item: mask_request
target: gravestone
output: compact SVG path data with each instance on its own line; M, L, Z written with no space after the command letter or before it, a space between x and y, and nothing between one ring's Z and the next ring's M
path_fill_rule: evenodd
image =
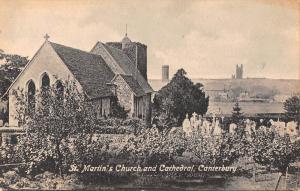
M192 131L191 130L191 125L190 121L188 117L188 114L186 114L186 118L184 120L182 125L183 129L183 131L187 134L185 135L190 136Z
M230 134L234 134L236 130L237 126L236 124L232 123L229 125L229 132Z
M295 121L290 121L292 122L288 122L287 125L287 134L289 134L291 136L297 136L298 135L297 124Z
M203 124L202 128L203 126L203 133L209 135L210 135L211 131L211 129L210 122L205 119L204 118Z
M197 129L197 121L198 121L197 117L198 115L194 112L192 115L191 119L190 120L191 126L191 130L194 131Z
M216 118L216 122L215 122L213 134L216 135L221 135L222 134L222 130L220 126L219 120L217 119Z

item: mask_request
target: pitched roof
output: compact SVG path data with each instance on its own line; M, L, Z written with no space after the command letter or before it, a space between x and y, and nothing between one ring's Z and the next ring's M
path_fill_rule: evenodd
M143 89L137 81L138 80L135 80L133 76L129 75L125 75L121 74L120 75L125 81L129 86L136 96L141 96L145 94L144 90Z
M149 84L144 78L140 72L125 53L121 50L116 48L102 43L103 46L110 54L122 69L126 75L136 76L133 79L137 81L137 82L140 86L143 89L144 93L149 93L153 92L153 90Z
M114 74L111 69L107 66L105 62L100 55L90 53L62 45L50 42L51 45L56 52L81 85L86 94L91 98L105 97L113 95L113 93L110 88L106 83L110 82L114 78Z

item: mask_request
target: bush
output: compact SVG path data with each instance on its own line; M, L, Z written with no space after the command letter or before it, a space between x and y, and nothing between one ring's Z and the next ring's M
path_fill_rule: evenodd
M291 163L295 161L299 155L299 142L291 142L289 135L280 136L278 133L270 131L265 132L259 129L254 136L253 143L253 157L255 161L259 164L269 166L273 166L278 169L281 173L285 174L286 169L289 165Z

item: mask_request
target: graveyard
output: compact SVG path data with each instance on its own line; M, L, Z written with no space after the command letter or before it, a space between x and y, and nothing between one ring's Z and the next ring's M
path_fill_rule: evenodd
M185 75L184 70L179 70L172 81L158 93L154 99L153 116L150 126L141 119L137 118L99 117L94 114L93 104L86 102L75 92L69 91L69 97L64 103L64 107L60 107L58 97L48 94L46 104L36 108L35 113L26 113L25 105L21 98L17 110L24 121L22 127L1 127L2 133L2 144L0 148L0 169L1 173L0 182L0 187L18 189L22 188L47 189L96 189L105 184L114 188L149 187L156 185L161 188L184 188L188 187L193 190L202 189L246 189L245 185L251 185L253 189L295 189L298 185L300 144L298 123L290 117L286 120L260 117L252 118L247 117L237 101L232 110L232 114L226 116L219 113L207 112L208 100L200 85L192 83ZM159 166L190 166L193 172L167 171L160 171ZM152 169L152 171L120 172L115 169L120 165ZM90 172L81 171L86 165L95 166L107 166L112 171ZM214 171L204 171L204 166L218 169L235 168L234 172ZM182 92L180 96L174 92Z

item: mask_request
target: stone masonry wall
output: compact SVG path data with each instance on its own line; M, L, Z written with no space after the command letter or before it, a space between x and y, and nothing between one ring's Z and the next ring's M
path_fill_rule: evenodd
M116 94L120 103L125 109L125 110L130 112L128 114L130 118L131 117L134 111L133 110L133 94L129 86L128 85L121 76L117 76L114 82L117 85L116 90Z

